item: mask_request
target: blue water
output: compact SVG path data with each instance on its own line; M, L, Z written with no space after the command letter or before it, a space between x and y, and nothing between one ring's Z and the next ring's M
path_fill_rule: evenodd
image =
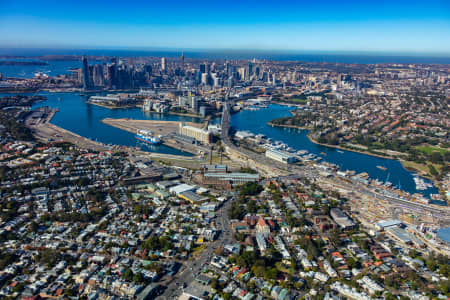
M247 60L255 58L260 59L283 61L319 62L361 64L395 63L404 64L414 63L421 64L450 64L450 56L446 55L417 55L397 53L371 52L355 52L311 51L280 51L258 50L223 50L219 49L215 50L189 49L156 49L150 50L140 49L65 49L9 48L0 48L0 55L32 56L53 55L83 55L129 57L149 56L158 57L180 57L182 50L187 59L191 58L196 59L208 59L233 60L240 59Z
M70 68L71 69L81 68L81 61L73 61L43 61L48 63L48 65L0 65L0 72L3 76L7 77L20 78L32 78L36 72L40 72L44 73L50 76L63 75L71 74ZM30 59L14 59L20 61L30 61ZM90 64L100 63L100 61L91 61Z
M449 243L450 243L450 227L446 227L448 228L441 228L437 233L438 236L443 240Z
M437 193L437 189L433 188L425 191L416 191L413 179L413 174L403 168L400 162L347 151L340 153L333 148L317 145L308 140L306 131L293 129L269 127L266 123L273 119L290 115L288 106L270 105L268 109L262 109L258 111L244 111L232 116L231 125L240 130L249 130L255 133L262 133L276 140L282 141L296 149L304 149L317 155L323 152L328 154L322 158L327 161L335 164L346 170L353 170L357 172L367 172L372 178L384 181L390 173L389 181L396 185L400 184L402 189L411 193L419 192L427 196L433 193ZM141 146L143 150L161 153L191 155L162 145L154 146L147 146L137 142L132 134L99 122L105 118L122 118L164 120L187 121L197 121L193 118L173 115L164 115L153 113L144 113L139 108L112 110L92 105L86 103L86 97L75 93L52 93L42 92L38 94L48 97L47 101L36 104L36 106L46 105L60 110L52 120L54 124L83 136L106 143L130 146ZM450 63L450 58L440 57L398 56L389 56L334 54L316 54L284 52L255 52L236 51L220 52L216 51L193 52L185 51L185 56L195 58L247 59L255 57L260 58L284 60L290 60L369 63L384 62L411 63ZM22 55L27 56L53 54L77 54L127 56L160 56L175 57L180 54L176 51L83 50L56 50L52 52L47 49L40 50L32 49L21 49L11 53L11 49L0 49L0 55ZM0 66L0 73L9 77L31 77L38 71L53 75L70 73L69 69L81 67L81 63L77 61L49 61L49 66ZM377 165L387 167L387 172L376 168Z
M396 186L400 183L402 189L411 193L419 192L426 196L439 192L434 187L423 191L416 190L413 178L413 173L406 170L399 161L381 158L349 151L342 151L345 153L340 153L334 148L318 145L311 142L307 136L308 131L295 129L274 127L267 125L267 122L274 119L291 115L289 111L292 110L292 107L277 105L269 105L268 108L255 111L244 110L231 116L230 124L237 130L248 130L256 134L262 133L275 140L281 141L293 148L298 150L303 149L322 157L324 160L337 165L343 170L353 170L358 173L363 172L367 172L371 178L385 182L389 173L389 181ZM386 172L376 167L383 166L387 168ZM327 155L321 155L322 152Z
M427 196L438 192L436 188L432 188L425 191L417 191L413 179L413 173L404 169L400 162L348 151L339 152L334 148L314 144L308 139L306 130L271 127L266 123L273 119L288 116L292 107L271 104L268 108L255 111L249 111L245 110L231 116L231 125L238 130L248 130L256 134L261 133L275 140L281 141L298 150L303 149L320 156L326 161L336 164L343 170L353 170L357 172L367 172L371 178L385 181L389 173L389 181L396 185L401 184L401 189L411 193L419 192ZM191 117L143 112L139 108L117 109L113 110L86 103L86 97L76 93L56 93L40 92L39 95L45 96L48 100L35 104L34 107L49 106L58 110L51 122L56 125L85 137L104 143L131 146L139 146L143 151L190 156L192 155L163 145L147 145L136 140L133 134L102 123L101 120L105 118L122 118L195 122L200 120ZM386 167L387 171L378 170L377 165ZM213 119L212 123L220 122L220 119ZM439 205L444 203L435 202ZM326 156L320 154L324 152Z
M55 93L41 92L37 94L47 97L47 101L36 103L33 107L49 106L59 110L52 119L51 123L90 139L104 143L129 146L138 146L145 151L169 154L191 156L193 155L164 145L150 145L136 140L134 134L105 124L100 121L106 118L124 118L137 119L160 120L175 121L196 122L196 118L173 115L165 115L154 113L142 112L139 108L117 109L113 110L93 105L86 103L86 96L82 96L77 93ZM61 97L61 101L57 100Z

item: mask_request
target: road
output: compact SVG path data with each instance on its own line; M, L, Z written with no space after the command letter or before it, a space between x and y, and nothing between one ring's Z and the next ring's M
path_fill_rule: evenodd
M232 201L227 199L217 213L216 219L216 228L220 230L220 234L217 240L211 243L207 244L207 248L200 253L200 255L184 263L179 272L175 275L173 279L165 283L168 284L164 293L156 299L177 299L182 293L183 286L188 286L202 271L202 267L206 265L206 263L210 261L218 246L221 246L232 242L232 236L231 229L227 213ZM164 285L163 281L159 283Z
M222 129L221 136L222 141L225 145L227 147L239 153L248 159L258 163L266 166L270 169L274 171L274 175L276 173L275 170L280 171L292 171L290 165L284 164L268 158L265 155L256 153L252 151L234 145L229 135L230 123L230 103L226 101L222 114L222 118L221 125Z

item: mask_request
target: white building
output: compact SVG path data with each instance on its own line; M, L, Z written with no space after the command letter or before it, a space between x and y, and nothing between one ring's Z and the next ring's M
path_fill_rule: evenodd
M271 159L287 164L296 162L296 157L286 152L281 151L272 149L268 149L265 153L265 156Z

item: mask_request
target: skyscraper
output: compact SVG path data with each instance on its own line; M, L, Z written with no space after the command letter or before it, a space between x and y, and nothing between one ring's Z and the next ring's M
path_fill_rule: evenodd
M94 86L100 87L104 85L104 79L103 66L100 64L96 64L93 68L93 80Z
M163 58L161 58L161 70L164 71L166 70L166 60L163 56Z
M206 64L201 64L200 63L199 68L201 74L206 73Z
M111 61L111 64L107 65L107 75L106 73L107 80L107 84L108 88L115 88L117 84L117 79L116 60L114 57Z
M84 54L82 57L82 65L83 83L83 89L88 91L91 86L90 87L89 69L87 58Z

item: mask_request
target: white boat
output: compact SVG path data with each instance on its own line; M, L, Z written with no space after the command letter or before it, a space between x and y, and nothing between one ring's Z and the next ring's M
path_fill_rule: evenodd
M135 138L141 141L152 144L159 144L161 143L161 139L155 136L153 136L152 132L147 130L142 130L138 129L136 134Z

